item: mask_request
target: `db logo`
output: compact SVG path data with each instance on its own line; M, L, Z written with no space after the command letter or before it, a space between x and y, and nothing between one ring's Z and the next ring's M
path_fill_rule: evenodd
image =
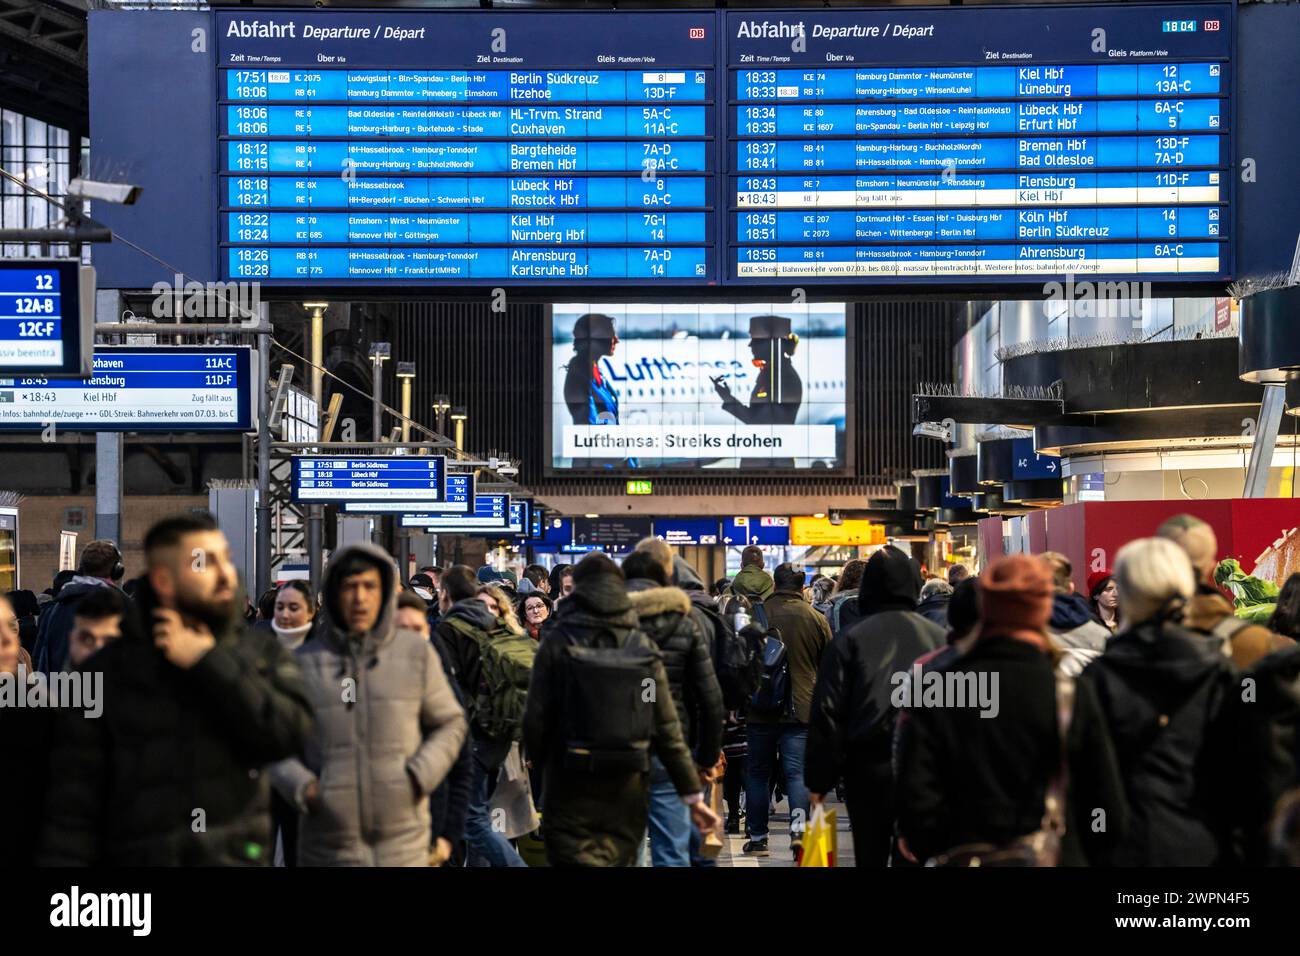
M1220 20L1208 20L1204 22L1204 30L1207 32L1214 32L1220 30Z
M690 39L705 39L705 28L701 27L692 27L694 28L689 28L688 35Z

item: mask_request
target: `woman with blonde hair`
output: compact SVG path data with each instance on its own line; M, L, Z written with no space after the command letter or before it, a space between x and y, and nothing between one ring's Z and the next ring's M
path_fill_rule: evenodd
M1174 543L1159 537L1133 540L1119 551L1114 569L1120 631L1077 679L1095 691L1116 750L1130 811L1128 831L1103 862L1131 866L1214 866L1229 862L1232 828L1236 824L1240 802L1233 799L1235 748L1248 742L1232 739L1233 699L1238 690L1234 667L1212 643L1183 625L1183 612L1196 590L1196 577L1186 553Z
M511 632L517 634L523 634L524 630L515 611L513 603L501 587L491 584L487 584L480 587L477 595L504 623Z

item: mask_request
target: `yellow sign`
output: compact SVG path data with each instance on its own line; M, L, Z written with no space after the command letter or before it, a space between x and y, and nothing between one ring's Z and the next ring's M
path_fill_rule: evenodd
M790 522L790 539L792 545L816 546L820 545L843 546L864 546L883 545L886 540L884 527L862 519L844 520L838 524L832 524L828 518L803 517L791 517Z
M626 494L631 495L652 495L652 481L648 480L626 480Z

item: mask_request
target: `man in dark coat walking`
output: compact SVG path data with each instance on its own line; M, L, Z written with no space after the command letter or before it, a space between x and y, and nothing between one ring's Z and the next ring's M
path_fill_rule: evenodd
M159 521L144 538L148 576L134 594L144 633L126 632L83 663L82 674L102 675L103 715L91 719L79 711L58 711L55 722L49 792L39 862L44 865L162 866L269 865L272 855L267 764L299 752L313 719L297 665L272 632L243 630L244 601L226 539L210 516L185 514Z
M914 612L922 584L919 570L910 557L891 545L872 554L864 571L858 597L861 621L836 638L823 658L817 679L811 711L805 779L815 805L843 779L853 833L856 864L861 867L884 867L891 858L895 812L891 760L892 737L897 711L892 702L895 673L906 673L918 657L945 645L945 630Z
M661 761L698 829L707 830L717 825L717 818L703 801L699 774L683 738L671 694L656 691L670 686L660 650L639 628L637 615L626 593L622 571L606 555L590 554L573 569L574 588L544 632L534 665L524 720L524 750L543 774L543 830L548 860L554 866L631 866L646 832L650 752ZM641 693L640 702L653 710L649 753L640 753L638 765L595 773L574 764L593 752L572 747L565 730L575 702L565 696L572 659L600 649L617 650L629 656L650 655L654 660L647 687L655 692ZM606 732L603 720L594 732Z

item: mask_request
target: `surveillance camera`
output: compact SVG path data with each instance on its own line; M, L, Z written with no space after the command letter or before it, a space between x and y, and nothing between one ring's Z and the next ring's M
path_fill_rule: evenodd
M135 204L142 191L140 186L122 183L105 182L79 178L71 179L67 186L67 195L84 200L94 200L126 205Z
M951 440L950 431L941 424L936 422L922 422L915 425L912 433L913 437L926 437L935 439L946 442Z

